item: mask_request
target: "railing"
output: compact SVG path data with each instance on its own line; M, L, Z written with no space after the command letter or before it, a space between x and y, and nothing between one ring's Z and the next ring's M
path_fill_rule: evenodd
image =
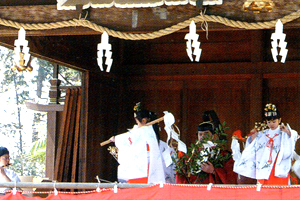
M0 182L0 188L35 188L52 189L56 188L57 189L88 189L86 190L101 188L112 188L116 187L121 189L125 188L129 188L148 187L154 185L152 184L137 184L117 183L83 183L77 182L79 183L61 182L48 182L42 183L22 182Z

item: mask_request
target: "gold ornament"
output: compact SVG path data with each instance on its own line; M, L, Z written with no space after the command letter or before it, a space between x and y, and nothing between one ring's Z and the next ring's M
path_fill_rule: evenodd
M268 12L272 12L275 5L272 0L256 0L258 1L252 0L247 0L243 5L243 10L246 11L252 11L253 13Z

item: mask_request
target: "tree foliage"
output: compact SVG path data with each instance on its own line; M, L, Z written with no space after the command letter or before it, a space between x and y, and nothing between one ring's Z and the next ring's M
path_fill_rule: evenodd
M25 71L20 73L16 71L12 71L11 68L13 65L13 51L0 46L0 102L3 106L0 110L0 116L3 118L0 121L0 146L5 146L9 149L12 164L11 168L21 175L44 176L45 162L46 158L47 128L47 113L30 111L25 106L25 101L29 100L40 103L47 104L49 99L48 97L50 85L50 80L53 79L53 71L54 65L50 62L32 57L31 64L33 67L33 72L29 72ZM58 78L62 81L61 86L68 86L81 85L81 74L79 71L68 68L67 67L59 66L59 71ZM4 139L1 141L2 136Z

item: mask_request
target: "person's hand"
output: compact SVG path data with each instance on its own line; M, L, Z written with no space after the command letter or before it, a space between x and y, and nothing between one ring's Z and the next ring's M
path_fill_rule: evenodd
M207 173L214 173L214 167L212 163L208 161L206 162L201 164L201 170Z
M115 136L113 136L109 139L111 142L115 142Z
M291 132L289 128L284 125L284 124L283 122L280 126L280 130L287 133L290 137L291 136Z
M2 178L3 182L11 182L11 180L6 174L5 170L4 170L6 166L2 166L1 168L0 166L0 175Z
M256 137L258 132L256 128L254 128L250 131L249 136L251 136L251 143Z
M3 166L1 167L0 168L0 174L2 175L6 174Z
M5 177L6 175L5 169L4 171L5 166L1 166L3 167L0 167L0 175Z

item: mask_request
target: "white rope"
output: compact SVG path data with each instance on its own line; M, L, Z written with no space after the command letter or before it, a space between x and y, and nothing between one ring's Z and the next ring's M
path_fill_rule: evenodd
M66 21L50 23L39 23L35 24L25 23L21 23L10 20L2 19L0 17L0 25L14 28L19 29L22 27L26 30L48 30L61 28L72 27L80 26L89 28L95 31L103 33L105 30L110 36L114 37L127 40L146 40L158 38L167 35L171 34L185 28L189 26L193 19L195 23L202 22L206 23L209 22L219 23L228 26L236 28L247 29L269 29L275 27L276 23L279 19L271 21L252 23L230 20L226 18L220 16L210 15L205 15L205 20L203 13L187 20L161 30L147 33L140 33L142 34L134 33L127 33L106 28L89 21L84 18L70 20ZM296 20L300 17L300 10L292 13L281 18L280 19L283 24Z

